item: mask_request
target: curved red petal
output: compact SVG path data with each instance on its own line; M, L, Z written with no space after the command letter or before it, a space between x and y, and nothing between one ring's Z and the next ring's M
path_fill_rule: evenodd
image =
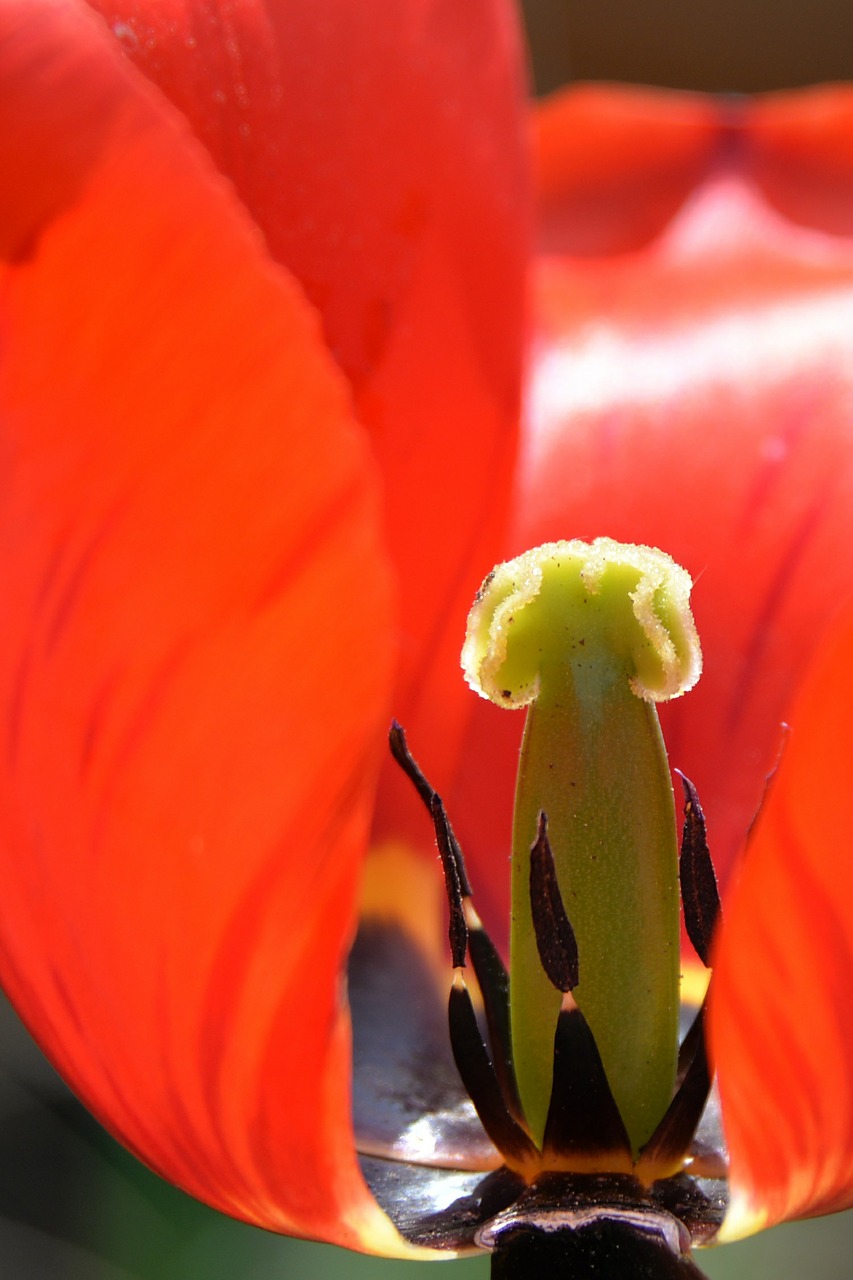
M126 65L99 22L71 0L8 0L0 18L3 171L0 216L6 250L2 295L0 568L5 604L0 646L3 978L13 998L61 1071L101 1119L155 1169L219 1208L267 1227L392 1249L396 1237L367 1194L356 1164L349 1125L349 1036L339 969L352 930L354 883L370 817L378 728L387 715L390 668L388 566L380 537L376 477L344 388L300 293L268 259L253 227L187 131Z
M664 95L656 91L623 86L589 84L558 93L543 101L533 117L536 148L538 203L538 245L543 252L555 251L581 256L623 252L636 249L660 232L711 166L720 149L725 129L719 105L711 99L688 93Z
M490 565L504 528L517 431L524 284L531 202L517 13L507 0L286 0L247 0L229 7L208 0L93 0L128 54L181 110L223 173L227 174L266 237L272 255L292 269L321 314L330 349L352 383L385 480L388 544L400 573L402 665L394 707L441 786L450 774L467 697L457 670L459 640L472 593ZM378 814L382 830L399 831L411 810L392 777Z
M853 721L853 613L849 612L821 653L795 706L791 736L729 901L715 964L711 1028L731 1163L733 1205L724 1230L732 1237L787 1218L828 1212L853 1205L853 1000L853 865L847 847L846 800L853 784L850 738Z
M615 253L637 249L661 232L698 184L713 172L736 166L760 187L767 202L790 221L844 236L853 233L853 219L849 196L853 175L853 89L844 85L828 85L752 98L720 98L615 85L590 84L559 92L541 103L534 117L539 205L538 231L540 248L577 255Z
M746 150L751 171L770 202L790 220L849 237L853 232L853 209L849 198L853 180L853 87L836 85L817 87L806 92L783 93L756 100L750 110Z
M636 252L583 258L562 255L542 258L536 277L536 333L513 553L548 539L602 535L660 546L695 574L694 610L706 658L702 681L690 696L662 708L670 759L695 780L703 800L714 857L724 870L742 845L804 667L816 644L814 618L829 618L853 589L853 431L849 409L853 392L853 242L789 223L767 205L741 165L742 147L731 147L728 168L717 165L658 237ZM473 775L465 780L464 805L492 813L491 847L507 847L513 751L503 743L521 727L484 709L467 754L472 770L488 778L488 795Z

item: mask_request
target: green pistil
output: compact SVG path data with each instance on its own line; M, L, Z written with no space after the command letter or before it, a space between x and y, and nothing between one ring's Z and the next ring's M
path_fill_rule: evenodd
M521 1099L534 1138L541 1143L551 1090L555 1029L561 1000L541 968L530 917L529 863L540 811L545 813L561 891L578 941L581 980L574 994L592 1029L614 1094L635 1150L649 1137L670 1102L674 1085L678 1035L679 932L676 822L670 774L653 700L672 697L693 686L700 672L699 647L689 608L690 578L660 551L600 539L591 544L568 542L549 544L498 567L484 585L471 613L463 660L469 684L504 707L529 706L517 786L513 844L510 994L513 1054Z

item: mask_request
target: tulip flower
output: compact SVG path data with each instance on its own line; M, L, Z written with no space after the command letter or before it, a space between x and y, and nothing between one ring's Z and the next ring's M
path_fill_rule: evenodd
M0 644L0 692L5 710L0 974L38 1041L91 1110L152 1168L212 1205L257 1225L382 1253L419 1256L472 1242L448 1207L473 1189L495 1153L468 1118L440 1110L454 1089L425 1036L437 1000L438 882L421 816L380 755L392 710L447 800L466 849L482 912L500 933L514 726L467 699L456 667L465 611L480 579L499 556L549 539L603 534L666 548L698 578L693 603L706 657L703 683L664 720L672 760L697 782L728 893L711 1006L712 1042L732 1163L729 1233L853 1203L850 1070L851 873L835 846L849 755L852 453L849 446L851 97L830 90L748 107L586 90L546 108L538 123L540 210L528 407L510 517L529 211L517 35L502 3L254 1L237 6L6 0L1 9L4 274L0 402L4 454L0 554L8 610ZM344 967L356 924L359 870L368 852L364 931L350 971L356 1049L354 1091ZM738 876L739 860L785 721L791 737Z

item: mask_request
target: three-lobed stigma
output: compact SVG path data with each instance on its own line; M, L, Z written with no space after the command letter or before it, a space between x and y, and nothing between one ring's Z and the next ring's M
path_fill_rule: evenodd
M510 954L511 1035L518 1088L534 1140L543 1140L552 1090L553 1044L562 1001L540 965L528 888L530 861L541 813L546 813L557 877L583 957L582 975L574 996L591 1027L635 1154L649 1140L671 1099L677 1065L680 957L676 820L670 772L654 703L686 692L700 676L701 652L689 605L690 576L663 552L600 538L589 544L577 541L548 543L494 569L484 582L471 609L462 660L468 683L504 708L528 707L515 796L512 856Z

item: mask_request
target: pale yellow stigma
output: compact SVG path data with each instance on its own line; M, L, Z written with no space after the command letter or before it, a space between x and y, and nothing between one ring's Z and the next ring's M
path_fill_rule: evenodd
M669 700L690 690L701 675L701 650L689 604L692 582L689 574L666 554L654 548L620 543L606 537L587 543L576 540L545 544L496 567L483 584L470 612L461 661L467 682L478 694L508 708L524 707L537 698L545 667L589 660L593 645L584 653L587 642L604 640L609 651L623 660L632 692L649 701Z

